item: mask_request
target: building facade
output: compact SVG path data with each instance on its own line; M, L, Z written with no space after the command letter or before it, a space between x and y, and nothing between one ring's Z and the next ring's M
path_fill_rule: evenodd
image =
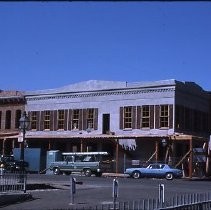
M194 159L193 148L207 148L210 131L210 94L193 82L184 82L173 80L166 80L150 82L140 82L134 83L91 80L55 89L34 91L24 93L26 103L25 109L30 118L31 126L26 135L28 146L34 148L41 148L46 151L51 150L60 150L64 152L89 151L108 151L113 157L115 164L114 172L122 172L124 167L136 162L163 161L168 162L179 167L184 167L184 163L188 161L188 175L192 176L194 169Z
M18 147L17 136L18 138L19 132L19 120L21 116L21 114L25 109L25 102L24 93L19 91L1 91L0 89L0 142L1 154L10 154L11 152L11 148Z
M43 147L47 150L56 149L63 151L93 151L108 150L115 157L118 148L118 155L125 153L132 159L137 159L145 161L152 157L158 161L168 160L171 155L173 163L179 162L192 147L201 147L207 142L210 133L209 116L209 94L196 84L191 82L182 82L174 80L165 80L145 83L134 83L102 81L88 81L79 83L56 89L36 91L26 93L25 97L26 101L26 108L31 120L31 129L27 135L29 143L34 147ZM171 149L163 148L162 143L164 139L169 146L171 143ZM119 165L123 165L120 159ZM133 151L124 150L128 148Z

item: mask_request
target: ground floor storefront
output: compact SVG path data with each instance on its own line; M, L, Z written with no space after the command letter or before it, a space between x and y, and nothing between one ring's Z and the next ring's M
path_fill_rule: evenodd
M208 139L189 135L167 136L155 136L151 137L145 136L122 136L108 135L94 136L88 135L90 136L79 136L75 137L67 136L26 136L24 144L24 148L39 148L42 150L42 154L46 154L49 150L58 150L62 152L85 152L106 151L111 155L113 162L113 172L118 173L123 173L126 167L136 167L145 166L149 163L156 162L164 162L184 170L184 176L189 177L210 175L210 156L208 153ZM11 135L0 139L0 147L3 155L7 155L12 154L14 148L20 148L21 142L18 142L18 135Z

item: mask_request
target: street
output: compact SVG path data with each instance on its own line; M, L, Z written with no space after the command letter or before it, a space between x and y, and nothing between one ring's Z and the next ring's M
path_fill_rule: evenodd
M138 201L143 199L152 198L158 198L158 192L159 184L164 184L165 190L165 197L168 198L175 196L173 195L192 193L202 193L209 192L211 188L211 181L193 181L181 179L177 179L170 181L163 179L143 179L121 178L117 178L119 185L119 195L117 199L119 201ZM28 183L35 184L43 184L55 187L57 189L42 189L28 190L27 192L31 193L34 199L33 200L4 207L4 209L12 210L13 209L67 209L71 207L70 184L70 178L73 176L58 175L60 176L52 175L48 175L28 174ZM112 195L112 186L114 177L87 177L75 175L76 181L84 184L76 184L76 193L74 196L74 205L88 205L92 206L97 205L108 203L112 203L113 200Z

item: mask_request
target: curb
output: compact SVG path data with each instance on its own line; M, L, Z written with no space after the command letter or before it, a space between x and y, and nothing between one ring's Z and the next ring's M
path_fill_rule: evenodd
M128 178L129 176L130 175L119 173L104 173L103 172L102 177L117 177L115 178L119 177L124 178Z

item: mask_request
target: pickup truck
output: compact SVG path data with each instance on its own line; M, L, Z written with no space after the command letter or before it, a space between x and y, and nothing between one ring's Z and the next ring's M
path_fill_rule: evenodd
M103 172L107 172L110 171L111 167L111 162L107 157L106 161L104 157L109 154L106 152L84 152L82 153L63 153L63 161L59 161L53 162L51 163L49 168L53 171L53 174L58 175L63 173L67 174L71 174L73 172L77 172L82 173L86 176L90 176L93 174L99 177L101 176Z

